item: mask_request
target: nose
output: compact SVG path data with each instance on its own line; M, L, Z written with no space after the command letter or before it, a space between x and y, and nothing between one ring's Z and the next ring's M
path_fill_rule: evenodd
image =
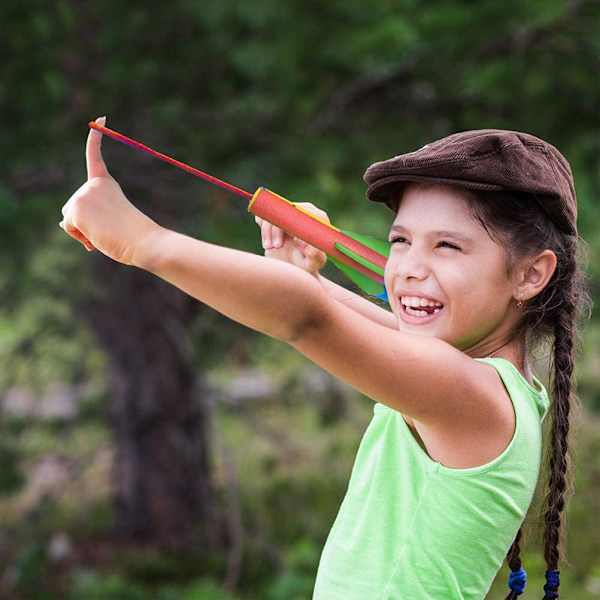
M404 251L397 259L395 267L395 271L398 276L404 280L415 280L420 281L424 280L428 277L430 270L426 258L420 250L413 244Z

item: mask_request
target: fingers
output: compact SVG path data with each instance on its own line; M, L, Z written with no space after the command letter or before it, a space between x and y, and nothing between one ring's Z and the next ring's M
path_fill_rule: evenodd
M88 180L97 177L111 177L104 162L101 152L101 146L102 134L98 131L90 128L90 131L88 135L86 149L86 162L87 166ZM101 117L95 120L100 125L104 126L106 122L106 117Z
M72 219L71 209L81 192L81 187L64 205L61 210L64 219L58 224L62 229L72 237L84 245L88 251L94 250L94 247L81 231L73 224Z
M72 237L84 245L89 252L95 249L93 245L77 228L67 221L61 221L59 224L62 229Z
M267 245L265 248L269 247L275 249L281 248L284 245L285 239L288 235L287 233L280 229L273 226L269 226L270 234L268 231L265 241Z
M255 217L255 220L261 229L262 245L265 250L276 249L280 248L284 245L286 237L288 234L279 228L272 225L259 217Z
M298 238L293 238L293 244L304 256L310 263L319 264L319 268L324 265L327 259L326 254L322 251L306 242Z
M330 223L330 220L326 212L318 208L311 203L306 202L294 203L303 209L303 210L312 214L319 219L327 223Z
M303 264L308 265L311 269L316 270L320 269L326 262L327 258L325 253L304 241L289 234L283 230L272 225L260 217L255 216L255 221L261 228L262 243L263 247L266 251L277 250L283 247L289 239L291 240L296 249L304 256ZM331 223L327 214L310 203L296 203L297 206L312 214L318 219L326 223Z

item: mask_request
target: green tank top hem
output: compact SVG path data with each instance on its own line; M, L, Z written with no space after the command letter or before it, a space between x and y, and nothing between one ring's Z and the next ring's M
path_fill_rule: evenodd
M516 419L515 431L507 448L497 457L485 465L463 469L449 468L431 459L415 439L400 413L381 404L375 404L373 418L361 441L347 491L322 553L312 600L483 600L524 518L532 499L540 470L542 447L541 423L549 407L548 395L538 380L531 386L511 363L501 358L477 359L494 367L499 374L513 403Z

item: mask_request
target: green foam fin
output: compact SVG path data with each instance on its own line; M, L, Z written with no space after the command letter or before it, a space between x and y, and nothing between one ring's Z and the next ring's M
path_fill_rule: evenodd
M381 255L387 259L389 256L391 249L391 242L351 232L343 231L343 233Z
M359 272L338 260L332 257L328 258L350 279L359 287L369 295L380 296L386 291L383 285L363 274Z

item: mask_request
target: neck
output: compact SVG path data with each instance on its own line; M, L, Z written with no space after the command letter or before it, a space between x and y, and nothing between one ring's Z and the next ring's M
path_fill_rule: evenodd
M530 365L527 356L524 340L519 337L513 335L508 339L502 339L490 340L465 351L465 353L473 358L502 358L511 362L530 384L532 383L532 375Z

